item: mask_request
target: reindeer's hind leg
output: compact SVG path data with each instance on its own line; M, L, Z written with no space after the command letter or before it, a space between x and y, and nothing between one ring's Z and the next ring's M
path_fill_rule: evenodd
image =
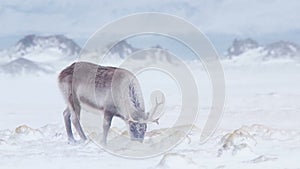
M70 107L71 107L74 113L71 114L71 120L75 128L79 135L82 140L86 140L87 139L80 124L79 118L80 120L80 115L81 107L79 102L76 96L72 97L72 94L69 98Z
M102 142L105 146L107 142L107 138L108 132L110 128L113 116L113 112L112 114L111 112L106 110L104 113L103 126L103 137Z
M65 125L68 137L69 142L75 142L72 131L71 126L71 119L70 121L71 114L69 109L67 108L66 108L63 113Z

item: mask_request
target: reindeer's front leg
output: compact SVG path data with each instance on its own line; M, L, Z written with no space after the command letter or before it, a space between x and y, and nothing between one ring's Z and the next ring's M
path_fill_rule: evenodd
M104 113L103 128L103 135L102 142L105 146L107 143L107 138L108 132L110 128L112 119L113 117L113 113L109 112L110 111L105 111Z

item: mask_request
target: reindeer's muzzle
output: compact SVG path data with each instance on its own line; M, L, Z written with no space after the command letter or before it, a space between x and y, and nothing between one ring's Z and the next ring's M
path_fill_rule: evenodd
M143 143L144 139L145 138L131 138L131 141L136 141L142 143Z

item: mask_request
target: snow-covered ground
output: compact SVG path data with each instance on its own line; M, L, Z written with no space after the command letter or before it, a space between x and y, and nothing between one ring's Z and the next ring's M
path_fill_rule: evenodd
M162 155L146 159L128 159L115 156L103 150L90 141L82 144L72 145L67 143L67 138L63 123L62 112L65 106L57 87L56 75L11 77L4 75L0 75L0 113L1 117L0 130L0 168L28 168L32 169L37 168L97 168L129 168L133 169L150 168L214 168L218 169L227 168L255 168L259 169L264 168L293 169L300 168L299 158L300 154L300 74L300 64L293 61L277 60L262 62L245 60L247 61L223 61L226 84L226 103L223 117L215 133L207 142L200 144L199 140L203 126L208 116L211 97L210 85L207 76L200 63L191 63L190 66L196 74L197 83L200 84L199 91L200 95L200 112L196 125L191 132L178 146ZM176 87L176 83L160 82L172 87L166 87L167 103L166 112L160 121L161 126L149 125L149 134L158 133L173 124L177 117L179 107L178 102L179 98L178 91L171 93ZM155 84L147 82L146 78L140 77L143 90L146 104L148 101L152 89L156 88ZM121 120L117 119L113 123L117 124Z

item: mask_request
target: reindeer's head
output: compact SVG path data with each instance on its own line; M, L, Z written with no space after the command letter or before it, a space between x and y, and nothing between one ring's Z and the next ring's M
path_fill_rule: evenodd
M160 106L164 104L165 100L163 93L161 97L162 97L160 102L159 103L157 95L155 98L155 103L150 112L146 113L142 118L137 118L141 120L137 121L132 119L138 119L136 118L132 118L130 115L130 120L128 120L129 127L129 131L130 135L132 141L138 141L142 143L144 139L144 136L146 132L147 128L147 123L152 122L156 122L154 123L159 124L159 122L158 121L162 114L162 111L158 111L159 106L161 108L164 106ZM137 113L137 114L141 115L141 113ZM153 95L150 97L153 98ZM156 118L153 117L156 116Z
M132 141L136 141L143 142L145 133L147 129L147 123L131 121L129 121L129 130L130 136Z

